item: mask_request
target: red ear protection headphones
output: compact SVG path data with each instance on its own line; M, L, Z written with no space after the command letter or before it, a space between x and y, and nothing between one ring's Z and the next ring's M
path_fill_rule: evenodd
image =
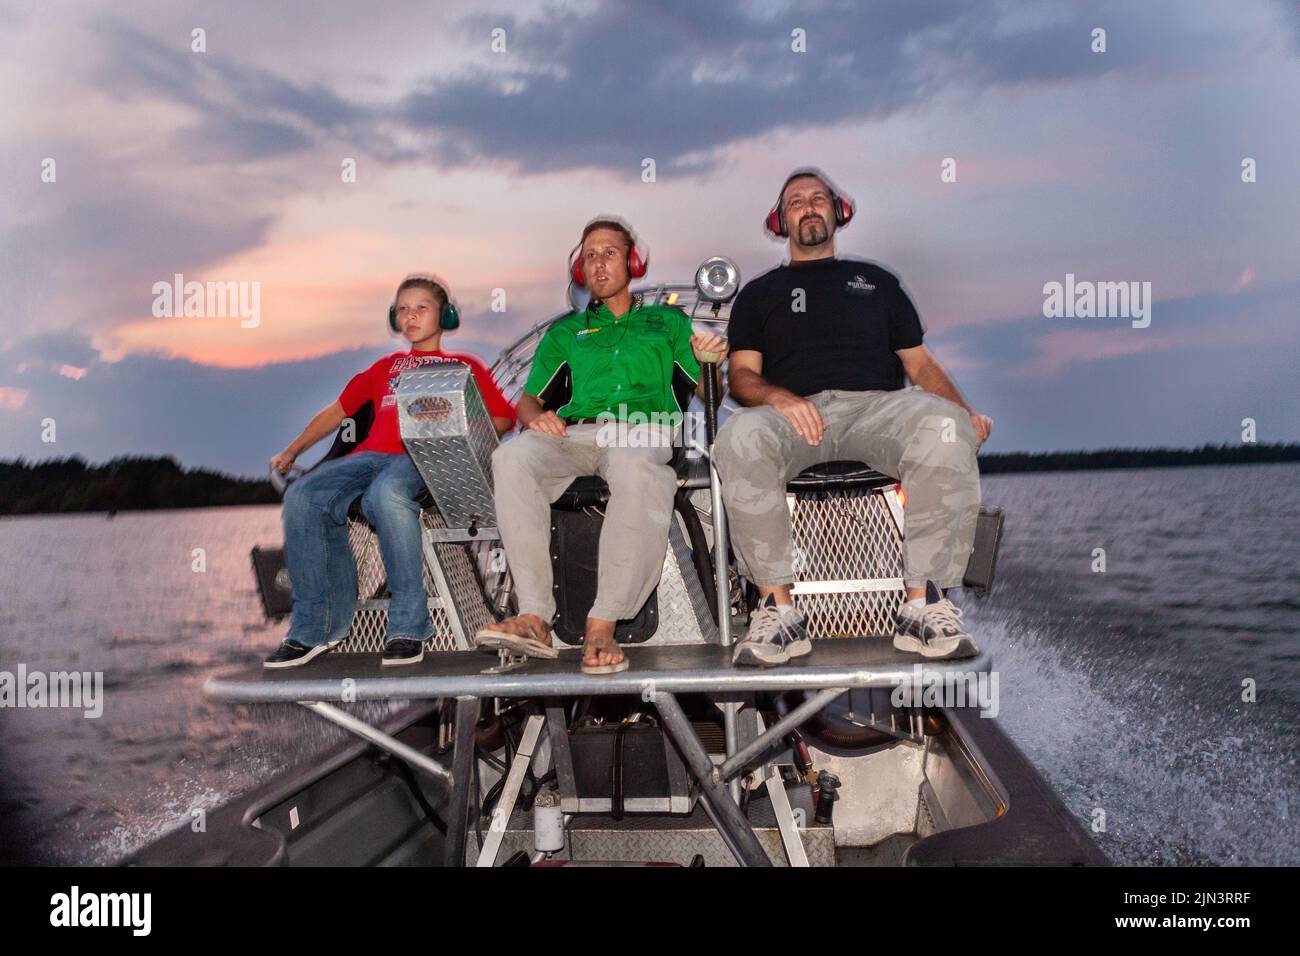
M853 201L839 192L824 174L814 168L805 168L796 171L787 177L778 195L777 201L764 220L764 228L773 236L784 238L789 236L782 202L785 188L796 178L813 177L821 180L829 192L837 228L842 228L852 220L855 209Z
M570 276L575 285L586 287L586 278L584 273L581 253L583 243L590 233L601 228L609 229L622 233L629 245L626 263L629 275L633 280L646 276L649 260L648 251L642 249L629 227L619 221L608 219L596 219L585 227L581 240L570 256Z

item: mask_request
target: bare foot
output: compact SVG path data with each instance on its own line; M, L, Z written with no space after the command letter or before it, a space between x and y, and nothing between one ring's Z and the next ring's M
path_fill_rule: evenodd
M615 665L624 660L624 654L611 633L588 631L584 639L584 651L582 663L584 667L606 666Z
M522 614L507 619L490 626L492 630L506 633L519 637L532 639L547 647L552 647L552 635L550 626L539 616L530 614Z

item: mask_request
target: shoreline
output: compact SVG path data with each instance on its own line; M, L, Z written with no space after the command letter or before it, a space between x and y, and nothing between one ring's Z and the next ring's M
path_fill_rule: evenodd
M979 459L982 478L1027 474L1076 474L1082 472L1133 471L1232 466L1250 466L1300 463L1300 444L1259 446L1256 460L1195 460L1195 456L1211 457L1216 454L1239 452L1243 449L1209 447L1197 450L1152 450L1118 449L1089 452L1018 453L990 455ZM246 500L167 502L134 507L129 506L72 508L4 507L13 500L0 484L0 520L32 516L73 515L103 515L106 521L128 513L199 510L261 506L279 506L280 502L261 479L221 476L225 483L218 491L223 496L237 498L247 496ZM0 461L0 478L6 467L20 466L32 473L43 466ZM212 478L212 471L194 469L208 483ZM82 467L86 473L109 468L105 466ZM1169 457L1185 457L1192 460L1170 462ZM78 486L71 483L63 491ZM58 464L65 468L67 459Z

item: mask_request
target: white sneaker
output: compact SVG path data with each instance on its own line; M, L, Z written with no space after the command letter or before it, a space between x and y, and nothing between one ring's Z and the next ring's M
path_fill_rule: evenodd
M976 656L979 652L974 640L961 626L962 611L945 598L933 582L927 581L926 603L918 608L905 603L898 611L896 618L896 631L893 641L894 648L934 659L959 659Z
M745 637L733 649L733 663L754 666L783 664L791 658L811 653L812 645L807 636L805 620L801 612L791 606L777 606L773 595L768 595L753 612Z

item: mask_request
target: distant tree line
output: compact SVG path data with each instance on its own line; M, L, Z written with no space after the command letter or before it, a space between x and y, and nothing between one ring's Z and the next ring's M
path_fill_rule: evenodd
M101 465L89 465L81 456L30 463L23 459L0 461L0 515L95 511L99 512L275 503L280 500L266 479L238 478L207 469L184 469L173 457L119 457Z
M224 506L279 503L279 498L266 479L237 477L206 469L185 469L172 457L127 456L92 466L79 456L34 463L21 459L0 461L0 515L75 512L95 512ZM1195 449L1106 449L1091 451L989 454L979 457L981 474L1290 462L1300 461L1300 443L1281 444L1206 445Z
M1010 453L983 455L979 458L981 474L1052 471L1114 469L1292 462L1300 461L1300 443L1283 444L1260 444L1206 445L1193 449L1106 449L1087 451L1032 453Z

